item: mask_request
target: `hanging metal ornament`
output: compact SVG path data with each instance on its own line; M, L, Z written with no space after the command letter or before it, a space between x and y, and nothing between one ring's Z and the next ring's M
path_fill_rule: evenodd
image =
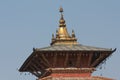
M20 75L22 75L22 72L20 72Z
M102 69L102 65L101 64L100 69Z

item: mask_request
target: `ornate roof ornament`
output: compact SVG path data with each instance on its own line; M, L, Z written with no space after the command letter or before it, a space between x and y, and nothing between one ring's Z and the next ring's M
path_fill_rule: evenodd
M73 29L72 32L72 38L75 38L75 34Z
M61 13L61 17L59 23L59 27L66 27L66 26L63 14L63 8L61 7L59 11Z
M56 37L53 41L53 38L51 44L52 45L56 44L54 45L59 44L77 44L77 38L76 40L75 35L73 31L72 36L70 36L67 30L67 29L64 18L63 13L63 9L64 8L60 7L59 11L61 14L61 16L59 22L59 27L57 31L56 32Z
M63 13L61 12L63 12L63 8L61 7L60 6L59 12Z

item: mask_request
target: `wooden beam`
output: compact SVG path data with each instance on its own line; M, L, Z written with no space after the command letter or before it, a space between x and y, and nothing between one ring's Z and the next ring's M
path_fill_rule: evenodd
M38 61L39 57L35 57L33 60L34 65L39 69L37 70L42 70L42 68L40 64L41 64L39 60Z
M42 58L49 67L53 67L51 65L44 55L45 54L41 54L41 56Z
M38 62L41 62L39 64L41 68L44 69L47 67L49 67L44 61L39 58L38 57ZM40 65L40 64L41 64L42 65Z
M37 55L40 57L36 58L39 60L37 61L44 64L44 67L49 67L49 66L45 61L41 55Z
M42 74L38 73L39 72L39 68L34 64L32 66L33 69L36 69L32 72L39 76Z
M79 53L78 52L77 57L76 67L80 67L81 55L81 53Z
M31 59L31 60L29 60L23 68L24 71L26 71L26 70L29 66L31 62L33 60L33 56Z
M37 70L33 71L33 74L36 74L38 78L39 77L41 76L45 73L45 69L41 69L34 65L31 66ZM40 72L42 73L39 73Z
M41 64L38 60L38 59L34 61L35 65L36 63L39 68L39 70L42 70L43 69L40 64Z
M93 53L91 51L89 54L88 65L88 67L90 67L93 56Z
M104 54L100 54L100 58L99 56L91 65L91 67L93 67L98 63L99 63L100 60L104 58Z
M33 65L33 63L31 63L32 65L36 70L34 71L40 71L40 67L39 69L37 65L36 67L35 61Z
M30 66L31 70L32 71L28 71L37 77L39 77L39 74L38 73L34 73L36 72L33 66Z
M65 57L64 66L65 67L67 67L68 60L69 58L69 54L67 53Z
M55 61L53 63L53 67L55 67L57 60L57 53L55 53L53 61Z
M34 71L38 71L39 70L37 66L35 64L31 63L31 67L33 67Z
M45 76L48 72L48 71L44 72L39 78L41 78Z
M99 63L95 65L96 66L100 65L98 64L102 62L105 63L103 61L107 62L106 61L106 58L110 56L111 55L107 52L106 51L103 55L103 57L104 58L100 59Z
M39 78L41 76L46 72L44 68L41 69L39 68L35 65L31 65L30 68L33 70L29 72L31 72L31 73L35 75L35 76ZM40 67L41 67L41 66L40 65ZM40 72L42 73L39 73Z

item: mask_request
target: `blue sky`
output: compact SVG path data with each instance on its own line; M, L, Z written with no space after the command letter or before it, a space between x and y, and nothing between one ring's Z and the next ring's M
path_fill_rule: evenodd
M93 46L109 48L117 48L117 51L108 59L107 60L106 64L102 64L103 68L102 70L97 69L97 71L93 73L95 75L108 77L117 79L118 80L120 79L120 64L119 60L120 52L120 43L119 45L120 39L120 4L119 6L120 1L118 0L0 0L0 76L0 80L35 80L35 78L32 74L19 73L18 70L23 63L26 59L32 52L32 48L34 47L39 48L44 47L49 45L51 41L51 37L52 33L56 33L55 32L58 27L58 23L60 16L58 10L61 5L64 9L64 15L69 33L71 33L71 32L73 28L80 44L83 44Z

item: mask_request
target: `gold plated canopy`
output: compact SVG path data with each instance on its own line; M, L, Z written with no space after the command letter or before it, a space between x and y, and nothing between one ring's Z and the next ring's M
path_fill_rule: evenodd
M62 6L59 10L60 14L61 12L61 17L59 21L59 27L57 31L56 29L56 36L55 38L53 33L52 38L52 40L51 45L64 44L68 44L72 45L73 44L77 44L77 38L76 40L74 32L73 30L71 35L69 35L69 34L67 30L67 29L64 18L63 14L63 10Z

